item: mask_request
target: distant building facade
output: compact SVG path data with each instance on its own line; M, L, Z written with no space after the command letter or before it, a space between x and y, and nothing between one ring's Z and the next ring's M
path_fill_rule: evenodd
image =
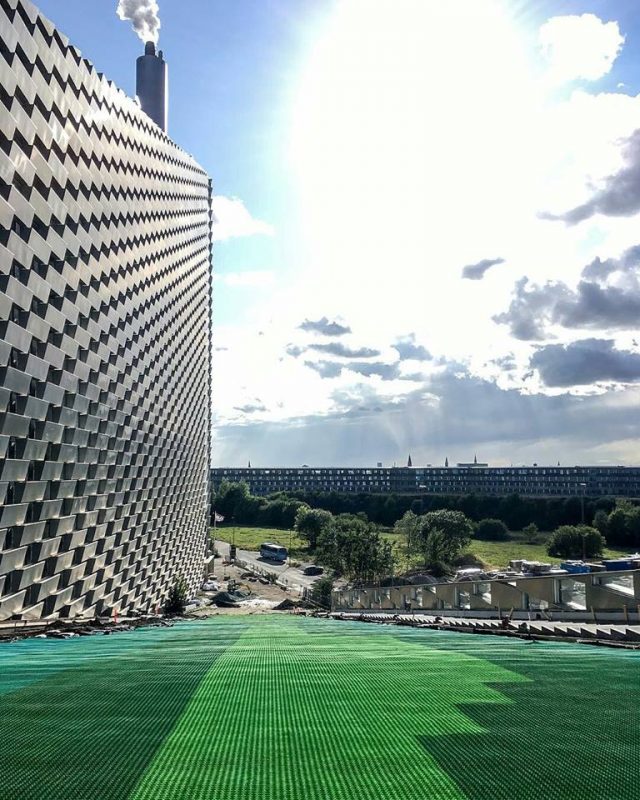
M193 591L202 574L208 524L211 189L207 174L148 118L137 104L97 72L27 0L0 0L0 462L0 619L84 616L153 609L162 604L179 575Z
M601 496L640 497L640 467L594 467L590 466L560 467L489 467L485 465L466 464L451 467L331 468L216 468L212 470L212 485L217 486L224 480L235 482L245 481L254 495L264 495L280 491L308 491L352 493L445 494L476 494L503 496L511 494L526 496Z

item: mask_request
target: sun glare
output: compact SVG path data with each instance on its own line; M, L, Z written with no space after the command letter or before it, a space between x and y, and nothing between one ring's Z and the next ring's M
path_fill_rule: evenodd
M434 266L438 269L438 282L447 284L447 270L460 272L459 265L448 262L451 238L460 241L459 219L464 218L470 260L491 252L496 220L485 219L487 193L507 217L519 201L512 166L522 161L520 127L527 124L520 110L523 84L531 82L517 31L501 3L454 0L444 3L415 0L348 0L338 5L331 23L310 57L300 81L295 106L291 158L297 176L304 221L319 265L319 281L339 280L341 285L361 283L364 277L391 285L403 278L434 297ZM500 242L505 243L505 217L500 222ZM440 299L434 303L433 313L439 314Z

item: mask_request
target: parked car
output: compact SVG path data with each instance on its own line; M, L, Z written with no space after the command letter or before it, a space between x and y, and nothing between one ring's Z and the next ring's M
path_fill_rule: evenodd
M315 565L309 565L303 569L303 575L321 575L324 571L322 567Z

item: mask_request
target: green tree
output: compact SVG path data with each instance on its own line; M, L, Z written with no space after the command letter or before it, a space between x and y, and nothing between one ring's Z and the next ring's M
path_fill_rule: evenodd
M272 497L267 500L260 498L262 504L258 514L258 522L262 525L289 529L294 527L298 511L301 507L305 507L301 501L289 499L286 495ZM250 498L253 500L258 500L258 498Z
M410 511L412 511L415 515L419 515L423 513L424 509L424 501L420 498L418 499L413 499L411 502Z
M281 511L281 526L287 529L291 529L295 527L296 522L299 510L307 505L302 502L294 499L284 499Z
M607 529L608 541L612 544L620 546L626 545L627 541L627 509L624 504L619 504L609 515L607 523Z
M479 504L480 506L479 498L473 493L465 495L461 495L457 503L457 510L461 511L464 515L473 520L479 518Z
M393 525L399 516L399 499L394 493L386 497L384 504L379 515L379 520L381 524L388 526Z
M474 535L476 539L491 541L504 541L509 540L510 536L507 526L500 519L482 519L476 524Z
M473 523L460 511L439 510L430 512L420 517L420 524L415 546L417 551L421 553L427 566L440 563L451 564L469 544L473 531Z
M607 522L607 540L610 544L614 544L623 547L640 547L640 507L633 504L627 500L618 500L615 507L609 515Z
M518 494L511 494L499 499L498 512L495 516L503 520L510 530L519 530L531 520L527 515L527 510L525 498L521 498Z
M628 511L627 520L627 533L629 546L637 549L640 548L640 507L636 506L632 506Z
M589 558L601 556L606 543L605 539L599 531L592 527L585 525L570 526L565 525L559 527L552 535L547 546L547 551L550 556L562 558L572 558L577 559L583 557Z
M250 496L248 485L245 482L235 483L223 480L215 493L213 502L215 510L219 513L224 516L226 521L236 520L237 510L245 503Z
M231 517L235 522L248 525L256 524L260 519L265 503L264 499L252 495L248 493L239 493L231 514ZM229 519L226 514L224 519Z
M523 533L525 542L530 544L534 544L538 543L539 531L538 527L535 523L531 523L524 527L522 533Z
M407 511L400 520L397 521L394 526L394 532L400 536L403 542L405 554L408 555L419 550L420 532L421 518L412 511Z
M391 544L382 538L378 529L372 524L357 516L344 514L334 518L331 524L323 528L318 538L315 560L335 571L339 575L344 575L352 580L363 581L372 581L390 574L393 567L393 561Z
M604 510L600 509L594 515L593 525L606 539L609 532L608 529L609 516Z
M452 556L449 550L449 545L446 534L442 531L438 529L434 529L429 534L424 542L422 553L424 558L425 566L435 577L440 577L447 573L450 568L452 563L459 555Z
M327 609L331 609L331 604L333 585L333 578L326 575L316 581L313 585L310 594L311 601L321 607Z
M332 513L328 511L320 509L312 509L305 505L301 505L298 509L295 518L294 526L296 531L309 542L309 547L312 551L316 549L319 538L323 531L333 523L334 517Z

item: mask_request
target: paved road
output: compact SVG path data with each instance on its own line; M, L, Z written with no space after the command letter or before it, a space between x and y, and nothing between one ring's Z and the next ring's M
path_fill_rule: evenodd
M261 572L276 573L280 581L285 582L292 587L310 588L320 576L310 576L302 574L302 569L310 563L303 563L298 567L291 567L286 564L280 564L276 562L264 560L260 556L259 552L242 550L237 548L237 560L245 562L252 567ZM216 539L216 550L226 559L229 555L230 544Z

